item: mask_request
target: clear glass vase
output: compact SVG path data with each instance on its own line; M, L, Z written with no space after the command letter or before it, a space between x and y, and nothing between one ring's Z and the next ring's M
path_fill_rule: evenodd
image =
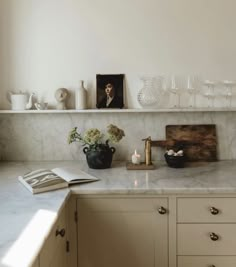
M138 93L137 98L138 101L140 105L144 108L150 108L155 107L158 102L158 93L157 78L155 77L141 77L141 79L143 82L144 83L143 86Z

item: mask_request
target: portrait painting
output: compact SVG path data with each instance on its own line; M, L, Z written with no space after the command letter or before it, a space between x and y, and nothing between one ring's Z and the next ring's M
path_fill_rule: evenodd
M97 95L97 99L96 104L97 108L123 108L124 106L124 74L106 74L108 75L101 74L97 74L96 77Z

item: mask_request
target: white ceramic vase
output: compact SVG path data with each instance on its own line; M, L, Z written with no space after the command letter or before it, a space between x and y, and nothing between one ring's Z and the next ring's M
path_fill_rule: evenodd
M82 79L80 82L80 85L78 89L76 89L75 96L75 108L78 110L86 109L87 107L87 92L84 86L84 82Z

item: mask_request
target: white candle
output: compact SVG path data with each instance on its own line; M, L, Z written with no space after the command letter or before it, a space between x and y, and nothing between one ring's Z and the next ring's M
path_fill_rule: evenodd
M140 156L137 152L136 149L134 153L132 156L132 163L138 165L136 164L140 164L141 157Z

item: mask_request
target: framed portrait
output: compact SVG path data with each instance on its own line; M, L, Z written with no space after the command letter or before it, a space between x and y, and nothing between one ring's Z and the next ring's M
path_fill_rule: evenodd
M97 92L96 107L99 108L123 108L124 106L124 74L106 74L108 75L97 74L96 77L96 88Z

